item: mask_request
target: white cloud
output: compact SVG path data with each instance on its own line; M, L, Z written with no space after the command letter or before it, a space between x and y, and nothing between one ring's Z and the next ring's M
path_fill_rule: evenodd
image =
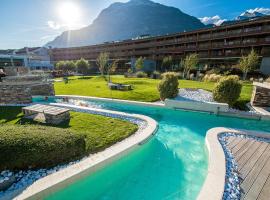
M47 22L48 25L51 29L58 30L64 26L62 25L50 20L50 21Z
M266 15L270 15L270 8L256 8L254 9L250 9L246 11L250 13L258 12ZM240 14L242 15L245 13Z
M50 20L48 21L47 22L48 27L54 30L62 30L60 31L69 30L79 29L81 28L86 26L88 26L82 23L76 22L78 23L70 23L68 24L55 22L55 21Z
M225 21L227 20L225 19L220 19L222 18L218 15L214 15L216 16L208 17L198 18L202 21L201 22L207 25L208 24L214 24L218 26L220 25Z

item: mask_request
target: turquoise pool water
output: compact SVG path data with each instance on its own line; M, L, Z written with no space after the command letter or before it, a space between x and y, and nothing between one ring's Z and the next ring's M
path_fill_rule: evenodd
M145 199L149 200L170 199L192 200L196 198L201 188L207 173L207 154L204 141L205 135L207 130L213 127L221 126L246 129L267 131L270 132L270 126L269 122L246 120L235 118L221 117L213 115L198 113L171 110L163 108L151 108L143 106L127 105L116 103L108 103L91 101L93 106L97 106L102 108L133 113L143 114L154 118L159 124L159 128L155 136L147 143L137 150L115 162L82 179L67 187L47 197L48 200L72 199L81 200L97 199L105 200L109 199L138 200Z

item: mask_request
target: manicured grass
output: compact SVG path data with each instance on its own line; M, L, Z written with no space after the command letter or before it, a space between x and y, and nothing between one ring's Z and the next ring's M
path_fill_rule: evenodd
M26 146L28 142L25 133L32 134L36 136L44 134L52 135L56 132L64 131L63 135L59 134L63 139L68 134L72 134L84 137L84 154L94 153L102 150L112 145L113 144L126 138L137 131L138 127L130 122L125 121L102 116L84 113L74 112L70 112L71 118L69 122L66 122L56 126L38 124L28 120L22 119L21 107L0 107L0 124L3 128L3 131L0 127L0 139L2 135L8 135L12 136L8 138L9 144L14 143L9 139L18 132L21 133L21 141ZM36 144L39 140L34 141L36 142L28 143L36 147L40 145ZM50 149L49 144L55 147L55 143L51 142L45 147ZM1 150L1 144L0 146L0 157L5 156L1 154L6 151ZM14 137L16 141L20 140L20 136ZM64 141L56 145L65 145ZM14 130L6 133L7 129ZM0 140L0 144L4 141ZM76 136L74 139L78 139ZM30 146L28 149L31 150ZM69 146L72 148L72 145Z
M108 89L107 84L104 78L94 76L87 79L82 79L78 77L71 77L69 83L65 84L62 82L56 82L55 85L56 94L61 95L67 94L68 95L75 95L90 96L111 98L140 101L153 102L159 100L159 95L157 89L158 80L146 78L126 78L122 76L117 75L112 77L112 81L116 83L131 84L135 89L131 91L112 91ZM179 80L179 88L199 88L211 91L213 90L215 83L209 82L203 82L187 80ZM241 96L239 101L249 101L251 97L252 88L252 84L245 82L242 89Z
M68 84L64 84L63 82L56 82L55 85L56 94L61 95L61 94L72 95L92 96L99 97L112 98L129 100L142 101L150 102L158 100L159 96L157 90L157 86L158 80L154 80L146 78L125 78L122 76L113 76L112 81L116 83L131 84L135 89L131 91L121 91L109 90L106 81L101 77L93 77L90 79L79 79L75 77L71 77L71 78Z

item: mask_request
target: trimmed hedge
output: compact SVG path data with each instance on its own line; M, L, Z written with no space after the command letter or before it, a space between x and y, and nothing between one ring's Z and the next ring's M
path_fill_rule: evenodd
M11 170L22 169L45 167L50 167L77 159L81 157L85 154L85 136L83 135L75 134L66 129L57 128L53 127L49 127L34 125L3 125L3 123L0 127L0 171L7 169Z
M178 94L178 86L179 84L178 79L176 73L172 72L169 72L162 74L162 79L159 84L158 86L158 90L160 94L160 99L164 101L167 98L173 98L177 96Z
M229 76L223 78L216 84L214 89L213 90L213 97L215 101L222 103L228 103L231 108L240 96L242 85L239 81L238 77L234 76Z
M136 71L136 77L139 78L147 78L147 74L146 73L142 71L138 71L137 73Z

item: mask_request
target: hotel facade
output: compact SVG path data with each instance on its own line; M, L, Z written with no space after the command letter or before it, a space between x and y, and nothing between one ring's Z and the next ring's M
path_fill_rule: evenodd
M270 74L270 16L254 19L230 23L220 26L192 31L153 37L126 40L118 42L107 42L102 44L78 47L64 48L57 48L51 49L51 60L55 62L63 60L76 60L83 58L94 63L96 59L101 52L108 52L111 60L118 59L119 61L118 72L126 72L135 59L141 56L147 60L151 68L160 70L162 59L166 56L172 56L175 63L179 63L186 55L193 53L198 53L200 60L200 66L208 67L229 66L236 64L241 56L246 55L253 49L258 53L261 59L260 67L260 71L265 74Z

